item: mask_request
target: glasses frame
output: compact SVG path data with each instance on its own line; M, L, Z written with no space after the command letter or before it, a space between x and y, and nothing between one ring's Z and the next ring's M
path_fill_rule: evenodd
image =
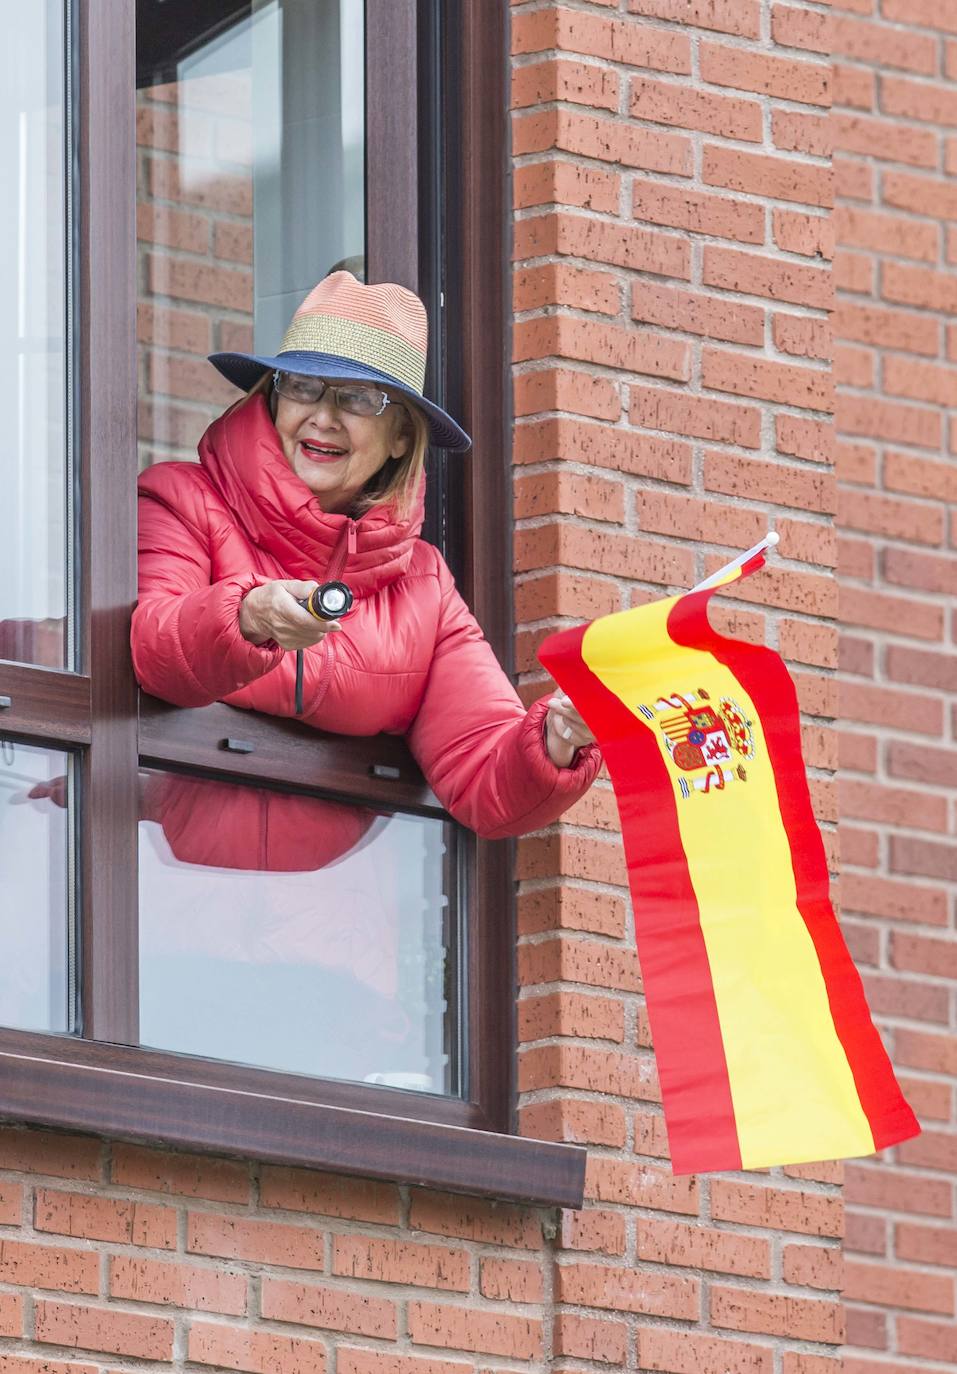
M283 390L279 378L307 376L311 374L299 374L277 369L273 375L273 386L276 393L298 404L311 405L318 404L327 393L331 394L337 408L360 418L379 418L389 405L398 405L402 403L394 401L384 392L377 388L363 387L371 395L379 395L381 402L379 409L368 415L353 410L341 403L340 392L362 384L361 383L331 384L318 377L312 379L322 388L314 400L304 401Z

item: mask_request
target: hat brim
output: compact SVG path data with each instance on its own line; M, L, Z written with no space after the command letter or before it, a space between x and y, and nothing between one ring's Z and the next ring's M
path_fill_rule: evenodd
M302 351L289 351L273 357L226 352L210 355L209 360L226 379L246 392L258 382L266 371L275 369L322 377L376 382L409 399L425 414L429 422L431 442L435 445L453 451L463 451L471 447L471 438L444 410L389 374L377 369L336 355Z

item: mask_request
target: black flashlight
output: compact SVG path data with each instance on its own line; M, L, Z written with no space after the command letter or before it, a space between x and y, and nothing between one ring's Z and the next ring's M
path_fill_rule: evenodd
M342 581L331 581L318 585L307 599L298 599L298 604L316 619L322 621L335 621L345 616L352 607L354 598L350 588ZM298 649L296 664L295 709L297 715L303 715L303 651Z

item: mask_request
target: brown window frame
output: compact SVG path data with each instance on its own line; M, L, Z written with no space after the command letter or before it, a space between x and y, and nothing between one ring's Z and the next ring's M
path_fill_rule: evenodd
M79 868L82 1028L77 1036L0 1029L0 1111L6 1118L363 1174L552 1205L581 1205L585 1152L578 1147L517 1137L514 1132L513 868L510 843L473 840L469 876L469 977L470 1083L464 1098L439 1098L343 1081L314 1079L140 1048L137 1041L136 780L140 763L305 789L321 774L323 794L445 816L400 738L368 740L321 736L296 723L243 713L241 734L256 745L252 756L229 753L221 742L236 731L236 712L223 705L184 711L137 694L129 652L129 617L135 598L135 488L136 454L134 0L74 0L77 159L76 285L78 298L76 451L79 455L82 655L77 674L0 662L0 694L11 697L0 726L10 738L73 751L80 777ZM474 435L473 453L440 472L441 504L430 509L431 538L458 514L467 533L455 570L501 661L510 666L510 504L508 492L507 119L506 0L443 0L443 52L429 27L441 0L367 0L367 71L388 63L390 92L408 91L409 101L367 106L368 278L401 281L446 306L432 321L441 343L432 388ZM428 145L423 132L440 125L448 131L442 148ZM371 773L374 763L387 763L397 779ZM436 250L435 234L446 235L445 265ZM396 221L415 225L415 233L395 234ZM446 72L441 98L434 77ZM445 195L434 194L439 171Z

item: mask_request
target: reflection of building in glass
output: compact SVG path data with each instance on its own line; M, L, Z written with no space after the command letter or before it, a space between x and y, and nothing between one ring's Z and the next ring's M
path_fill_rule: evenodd
M288 318L316 281L344 259L357 276L364 276L363 7L354 0L332 0L310 5L270 0L266 3L230 5L199 31L195 13L182 30L171 22L146 28L141 36L137 96L139 285L140 466L171 457L193 459L202 430L239 394L204 362L212 351L276 351Z

